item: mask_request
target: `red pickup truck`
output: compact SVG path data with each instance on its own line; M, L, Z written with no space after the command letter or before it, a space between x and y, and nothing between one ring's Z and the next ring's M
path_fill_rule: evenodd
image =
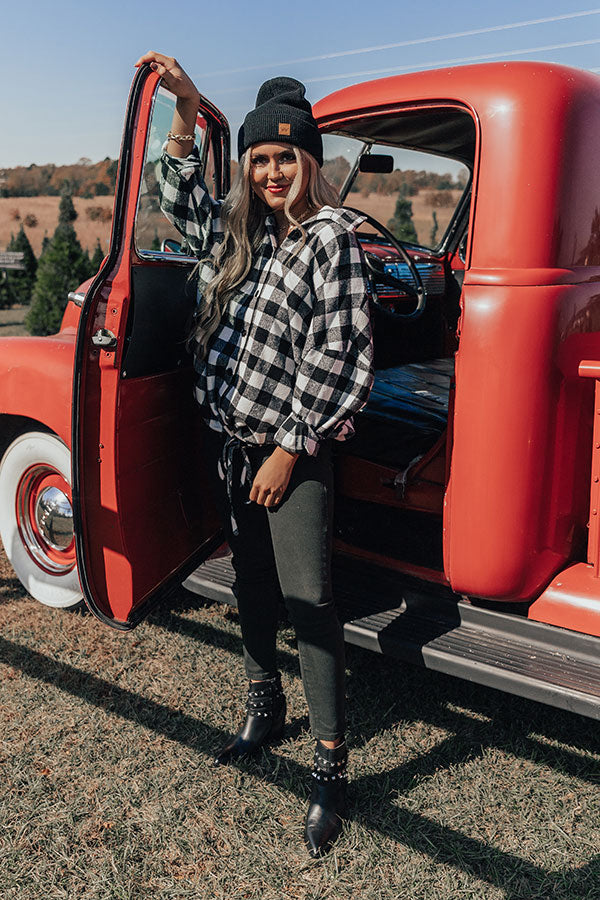
M346 203L370 213L361 234L370 268L377 375L370 401L357 418L357 435L337 450L335 588L348 642L596 718L600 717L600 338L600 76L544 63L508 63L427 71L359 84L333 93L314 106L325 141L326 164ZM146 66L134 78L126 114L109 253L94 279L70 295L60 332L47 338L6 338L0 342L0 535L16 572L33 597L53 607L85 602L101 620L119 629L130 629L181 581L203 595L234 603L232 570L213 509L185 339L195 295L192 260L161 216L157 198L156 165L174 101ZM207 178L217 198L227 191L230 170L228 123L208 100L203 100L196 131ZM409 219L415 224L412 237L401 230Z

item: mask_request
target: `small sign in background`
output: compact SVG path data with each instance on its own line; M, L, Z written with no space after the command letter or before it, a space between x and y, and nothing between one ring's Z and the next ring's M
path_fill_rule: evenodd
M23 261L24 253L15 251L9 252L10 251L2 252L0 250L0 269L13 269L20 270L24 269Z

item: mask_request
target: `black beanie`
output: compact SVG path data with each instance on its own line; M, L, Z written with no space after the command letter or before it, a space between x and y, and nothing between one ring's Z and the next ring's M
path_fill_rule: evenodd
M253 144L261 142L288 143L299 147L312 154L321 167L323 163L323 152L322 139L312 112L311 104L305 99L305 87L301 82L289 77L278 77L266 81L259 89L254 110L249 111L238 133L238 159Z

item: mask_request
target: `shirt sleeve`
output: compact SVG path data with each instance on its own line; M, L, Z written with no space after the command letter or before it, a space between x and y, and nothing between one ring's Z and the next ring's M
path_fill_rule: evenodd
M201 164L198 150L196 146L187 157L181 158L170 156L164 148L160 163L159 191L160 195L160 208L166 217L184 237L192 253L199 257L206 257L217 243L223 239L223 228L221 216L222 202L215 200L210 194L201 174Z
M368 302L367 282L362 254L356 235L352 232L329 228L315 255L313 282L313 313L296 378L292 402L292 411L275 434L275 443L290 452L316 454L321 441L352 432L351 417L366 404L373 382L373 344Z

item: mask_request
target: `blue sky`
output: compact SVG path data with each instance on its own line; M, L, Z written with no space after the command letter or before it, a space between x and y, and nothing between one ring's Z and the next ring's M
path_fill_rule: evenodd
M55 0L51 3L21 1L2 11L3 82L0 97L0 112L4 136L0 146L0 167L51 162L62 165L89 156L93 161L118 155L125 105L135 59L150 48L176 56L200 88L228 117L234 136L262 81L277 74L290 74L305 82L311 102L342 86L392 73L486 59L540 59L600 71L600 9L576 0L542 0L483 4L478 0L457 0L446 4L425 0L412 4L389 0L309 0L285 2L217 2L110 0L87 4L79 0ZM555 19L516 27L501 27L539 19Z

